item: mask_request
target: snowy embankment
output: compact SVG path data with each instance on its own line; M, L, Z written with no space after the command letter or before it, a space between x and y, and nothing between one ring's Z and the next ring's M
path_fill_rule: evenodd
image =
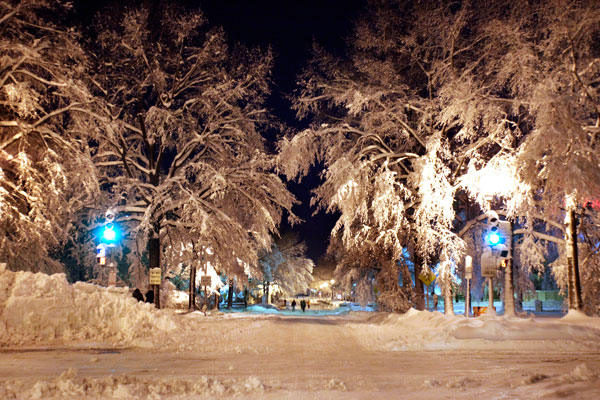
M94 285L79 282L71 286L63 274L48 275L0 270L0 346L25 345L43 342L100 341L125 345L144 344L149 337L149 333L159 331L166 334L177 329L177 323L171 315L155 310L151 304L139 303L130 296L128 289L122 288L105 289Z
M466 349L473 350L482 349L531 350L535 348L544 349L551 345L556 350L578 347L585 348L600 348L600 318L587 316L579 312L572 311L563 318L549 319L506 317L486 315L475 318L466 318L462 316L448 316L437 312L419 311L412 309L403 314L378 313L362 321L346 324L354 331L358 341L370 347L382 350L401 351L424 350L459 350Z
M207 325L197 313L179 314L172 310L158 310L151 304L139 302L133 298L127 288L104 288L96 285L79 282L72 285L68 283L64 274L45 275L41 273L17 272L1 269L0 274L0 347L13 346L28 346L40 344L68 344L74 346L160 347L166 350L182 351L213 344L217 337L226 342L232 334L227 326L219 326L217 320ZM260 328L260 324L240 324L240 331L253 331ZM238 351L238 346L223 350Z

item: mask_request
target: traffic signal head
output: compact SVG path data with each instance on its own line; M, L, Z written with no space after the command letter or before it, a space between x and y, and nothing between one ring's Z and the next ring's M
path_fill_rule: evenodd
M108 223L104 228L102 235L102 237L105 241L110 242L114 241L116 238L116 234L113 223Z
M110 209L105 212L105 224L101 233L101 241L110 245L114 245L118 238L118 231L115 226L114 222L115 218L115 212Z
M499 244L500 242L501 244L501 239L502 239L498 233L494 231L491 231L486 237L486 239L489 245L494 246Z
M486 243L492 247L502 243L503 242L503 238L499 230L499 226L500 220L498 214L494 211L491 210L486 213L487 219L487 231L485 237Z

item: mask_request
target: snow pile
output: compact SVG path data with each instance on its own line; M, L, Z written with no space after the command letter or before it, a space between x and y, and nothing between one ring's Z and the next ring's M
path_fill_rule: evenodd
M498 348L531 350L533 346L543 348L548 347L548 341L553 341L555 346L571 346L577 343L583 347L599 348L600 334L600 319L589 317L577 312L570 312L565 318L554 320L528 319L486 315L475 318L466 318L462 316L447 316L438 312L418 311L411 308L406 314L377 313L363 322L347 324L365 344L384 350L409 350L488 349L493 341L493 348Z
M165 396L186 398L196 395L238 397L254 393L262 393L266 388L257 377L219 380L202 376L187 379L183 378L159 378L152 376L135 376L125 375L101 377L88 377L78 376L77 369L68 369L55 379L48 381L40 381L32 383L26 380L16 380L8 381L6 385L0 385L0 398L7 399L29 399L33 400L54 398L91 399L107 399L111 398L124 399L159 399Z
M1 269L0 274L0 347L39 345L63 345L79 347L96 347L101 346L155 348L177 352L210 348L218 345L221 352L254 352L254 345L239 344L239 335L258 336L262 326L256 323L256 318L269 318L269 315L257 315L240 321L233 332L228 325L218 322L223 320L223 314L216 312L207 316L199 312L182 314L170 309L157 310L152 304L136 301L126 288L106 288L81 282L69 285L64 274L47 275L41 273L17 272Z
M131 296L127 288L102 288L95 285L80 282L69 286L64 274L47 275L40 273L12 272L5 269L0 271L0 345L29 344L39 342L90 340L100 340L124 344L142 344L144 339L158 332L166 335L177 328L177 322L169 313L157 311L150 303L140 303Z
M170 280L166 279L161 286L161 307L166 308L182 310L187 309L189 305L189 294L184 291L177 290L174 284Z

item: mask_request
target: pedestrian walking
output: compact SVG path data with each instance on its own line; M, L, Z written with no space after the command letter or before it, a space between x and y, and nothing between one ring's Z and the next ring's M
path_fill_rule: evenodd
M300 305L303 313L304 311L305 313L306 306L306 302L303 298L303 300L301 300Z
M292 308L292 311L295 311L296 303L295 299L294 299L291 304Z

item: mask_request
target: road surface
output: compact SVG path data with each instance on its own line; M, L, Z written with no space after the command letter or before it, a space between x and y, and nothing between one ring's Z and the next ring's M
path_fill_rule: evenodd
M67 398L212 399L239 397L250 399L535 399L569 398L578 399L600 399L600 353L596 351L559 351L550 347L545 351L380 351L366 347L346 324L353 321L351 316L305 317L286 317L259 320L224 319L214 323L213 344L204 348L178 351L155 349L115 348L98 343L80 343L67 346L51 345L23 348L0 348L0 398L39 399ZM234 343L227 339L220 340L224 332L240 332Z

